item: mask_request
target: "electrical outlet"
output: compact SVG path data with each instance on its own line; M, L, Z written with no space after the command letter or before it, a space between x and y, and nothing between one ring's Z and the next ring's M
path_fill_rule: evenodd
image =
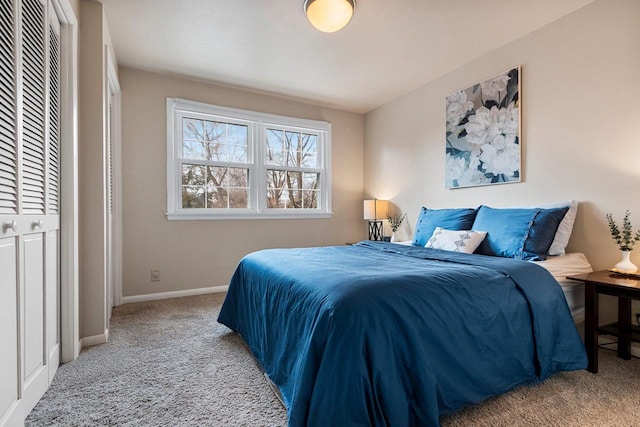
M160 280L160 271L158 270L151 270L151 282L159 282Z

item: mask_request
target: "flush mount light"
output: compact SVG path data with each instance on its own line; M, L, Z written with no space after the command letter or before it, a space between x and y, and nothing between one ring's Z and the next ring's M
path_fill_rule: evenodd
M355 0L305 0L304 4L304 8L308 19L313 26L320 31L330 33L338 31L346 26L352 18L355 8Z

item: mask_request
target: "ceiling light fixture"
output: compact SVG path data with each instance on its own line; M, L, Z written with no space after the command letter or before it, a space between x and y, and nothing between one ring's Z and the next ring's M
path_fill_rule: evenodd
M345 27L352 18L355 8L355 0L305 0L304 5L305 12L310 23L317 29L323 32L330 33L338 31Z

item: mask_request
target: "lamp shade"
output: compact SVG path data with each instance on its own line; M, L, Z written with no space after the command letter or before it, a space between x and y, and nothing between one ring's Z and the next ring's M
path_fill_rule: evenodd
M306 0L304 4L305 11L308 19L313 26L320 31L330 33L338 31L347 25L352 18L355 7L355 0Z
M364 216L363 214L365 220L373 220L382 219L386 218L388 210L388 201L384 200L372 199L374 200L364 200Z

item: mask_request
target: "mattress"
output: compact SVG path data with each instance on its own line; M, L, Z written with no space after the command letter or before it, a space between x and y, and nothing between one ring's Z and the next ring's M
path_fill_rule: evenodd
M576 252L558 256L550 256L544 261L536 261L535 263L547 269L558 282L561 286L575 322L578 323L584 320L584 285L580 282L567 280L566 276L592 272L593 270L589 262L584 254Z

